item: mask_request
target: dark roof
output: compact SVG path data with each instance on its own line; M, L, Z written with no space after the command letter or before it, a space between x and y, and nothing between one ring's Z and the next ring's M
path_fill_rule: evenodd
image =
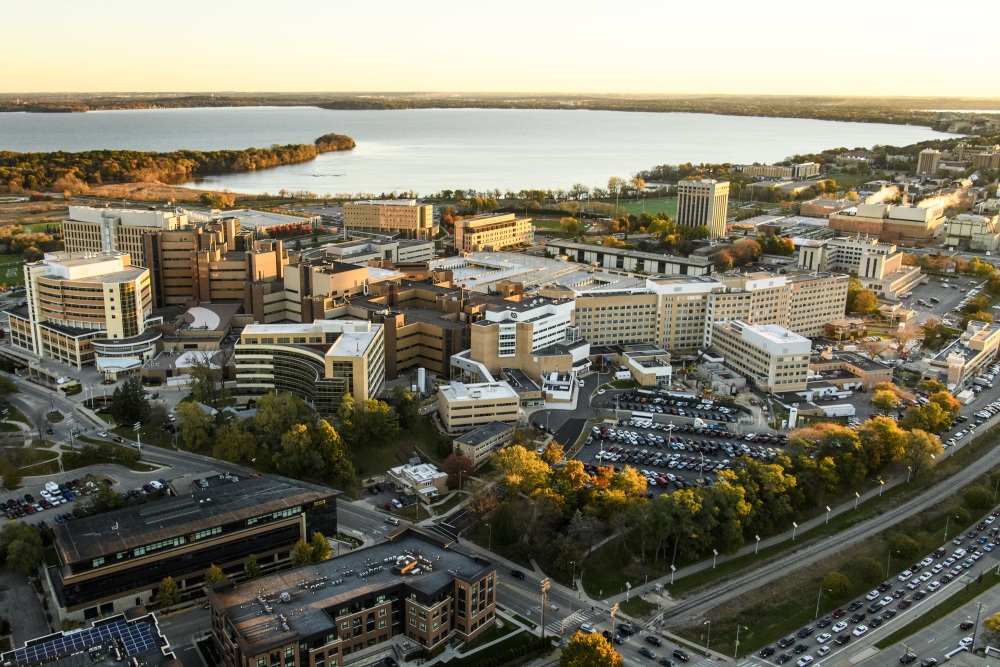
M431 595L450 585L456 578L469 582L479 580L495 569L495 564L482 558L456 550L455 543L415 527L407 527L388 536L388 542L346 553L319 563L302 566L240 584L222 584L207 592L213 607L226 615L238 633L237 640L245 656L252 656L291 642L323 632L336 632L337 626L329 611L341 604L404 584L413 591ZM397 560L406 556L419 557L420 574L398 574L392 570ZM279 615L285 617L289 630L283 632Z
M334 498L339 492L328 488L276 476L248 478L231 475L224 479L237 481L213 486L175 497L55 525L55 546L63 564L85 561L157 542L311 502Z
M472 446L480 444L508 431L513 431L514 427L513 424L498 422L490 422L478 428L455 439L456 443Z

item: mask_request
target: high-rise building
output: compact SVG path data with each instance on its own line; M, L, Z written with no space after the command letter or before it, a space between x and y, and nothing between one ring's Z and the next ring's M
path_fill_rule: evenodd
M187 214L178 214L171 210L116 209L79 206L69 206L69 216L63 223L62 228L66 251L98 253L117 252L128 253L133 265L148 267L143 238L148 232L175 230L188 226Z
M130 363L137 367L154 353L157 335L147 335L147 319L152 309L152 299L149 269L132 265L128 254L116 253L62 253L46 253L43 260L24 266L27 306L10 310L11 341L14 345L41 357L53 359L80 368L85 364L96 363L101 367L101 358L118 360L115 364Z
M507 248L533 244L532 218L518 218L513 214L489 214L462 219L455 222L455 249L460 252L498 251Z
M941 151L934 149L928 148L921 151L918 156L917 175L929 175L933 176L937 173L941 158Z
M808 339L777 325L751 325L738 320L728 322L716 322L713 327L712 345L724 355L726 365L744 376L762 390L774 392L801 391L805 389L807 384L811 345Z
M438 233L438 226L434 223L433 206L420 204L415 200L380 200L376 201L358 201L344 204L344 226L346 234L401 236L407 238L431 240Z
M677 204L677 224L688 227L708 227L711 238L725 238L729 187L729 182L721 182L711 179L680 181L677 186L678 199Z

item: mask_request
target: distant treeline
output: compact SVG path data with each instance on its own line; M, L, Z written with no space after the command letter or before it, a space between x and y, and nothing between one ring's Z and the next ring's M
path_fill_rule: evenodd
M0 188L12 191L47 189L66 190L78 194L90 187L108 183L155 181L166 183L180 183L205 174L244 172L309 161L322 153L354 149L355 143L351 137L335 134L320 136L313 144L295 144L238 150L203 151L183 150L162 153L121 150L99 150L79 152L25 153L0 151Z
M937 98L841 98L810 96L796 97L684 96L631 98L617 96L547 95L483 95L440 98L415 94L331 95L301 94L166 95L102 96L54 94L27 96L0 96L0 111L55 112L80 112L95 110L245 106L316 106L329 109L360 109L493 108L518 109L580 109L643 112L684 112L747 116L782 117L937 126L936 114L926 109L1000 109L1000 100Z

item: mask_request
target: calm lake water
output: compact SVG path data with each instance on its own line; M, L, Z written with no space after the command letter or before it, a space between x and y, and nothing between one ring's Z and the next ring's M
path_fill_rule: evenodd
M374 193L415 190L420 195L447 189L567 189L575 183L605 187L610 176L630 177L636 172L662 164L714 162L750 163L779 161L791 155L838 147L870 147L876 144L902 146L924 140L951 136L925 127L776 118L741 117L678 113L633 113L608 111L453 109L382 111L337 111L308 107L255 107L109 111L74 114L0 113L0 149L26 152L63 150L116 149L163 151L182 149L211 150L310 142L331 131L353 137L359 146L351 152L326 154L308 163L249 173L210 177L187 185L249 193L305 190L319 194Z

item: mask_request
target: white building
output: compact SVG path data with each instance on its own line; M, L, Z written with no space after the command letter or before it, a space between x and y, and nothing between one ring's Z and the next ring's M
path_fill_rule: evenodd
M438 410L443 423L449 432L462 432L471 430L492 422L514 423L518 421L520 413L518 394L507 382L468 384L453 381L449 385L438 388Z
M751 325L738 320L728 322L716 322L713 327L712 345L724 356L726 366L739 373L765 391L778 392L800 391L806 389L811 348L811 341L778 325Z
M721 182L711 179L683 180L677 184L678 199L677 204L677 225L689 227L708 227L711 238L722 238L726 236L726 227L729 187L729 182Z

